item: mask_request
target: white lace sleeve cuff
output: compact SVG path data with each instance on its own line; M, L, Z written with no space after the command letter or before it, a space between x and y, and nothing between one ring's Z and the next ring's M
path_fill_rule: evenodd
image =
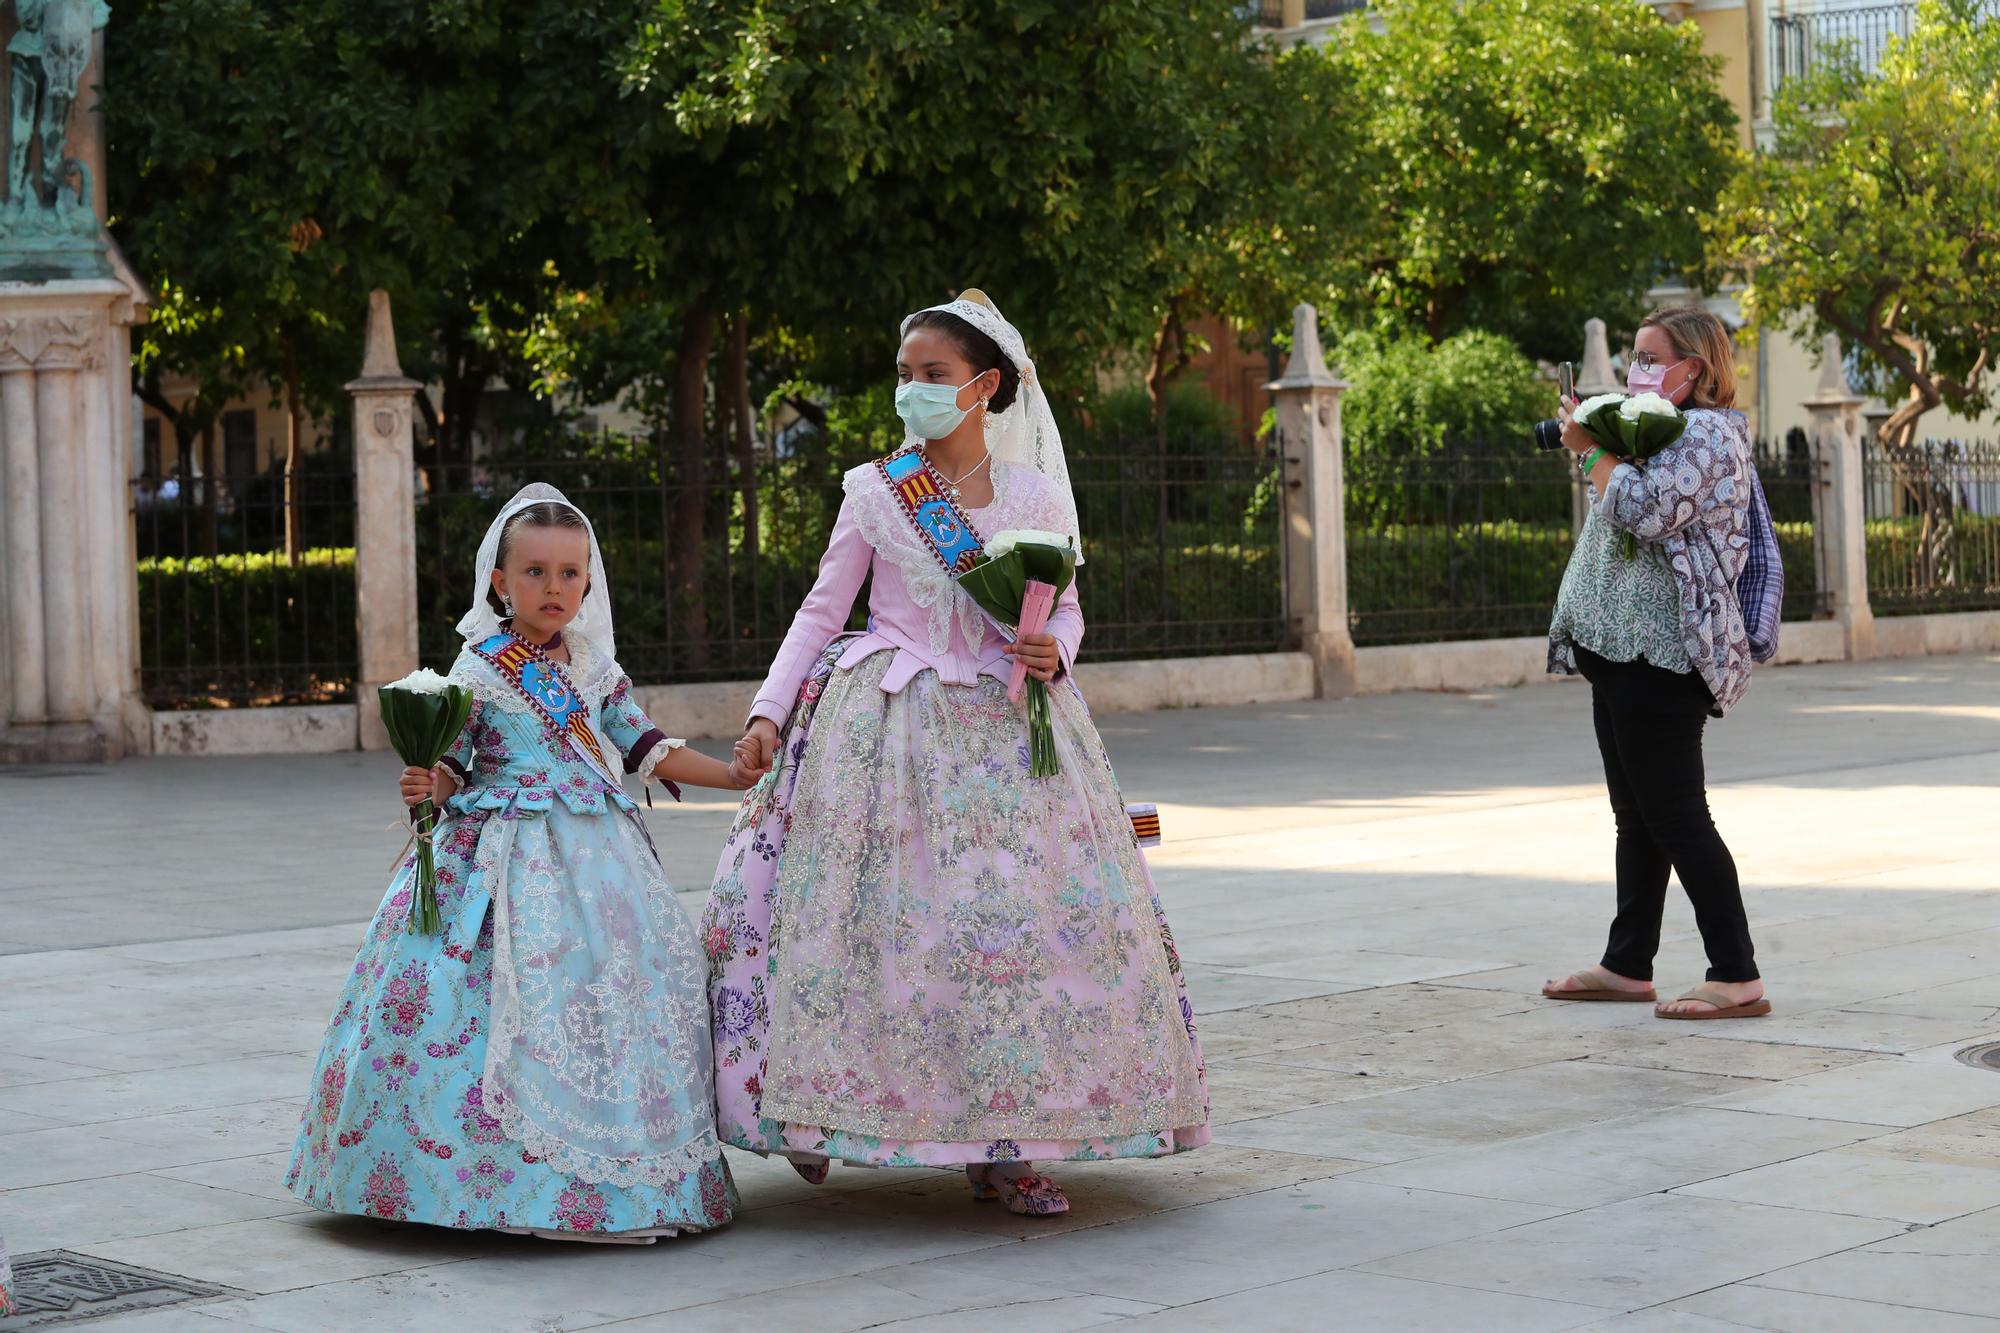
M677 749L686 747L686 741L678 738L662 738L652 746L640 761L635 771L643 785L654 780L656 769Z

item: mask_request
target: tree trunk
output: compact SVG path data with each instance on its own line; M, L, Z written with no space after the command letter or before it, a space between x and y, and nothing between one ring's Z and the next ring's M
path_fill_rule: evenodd
M203 554L211 558L218 554L218 520L219 506L215 419L211 416L201 424L200 437L203 478L202 491L203 522L202 527ZM184 480L183 496L187 497L186 484Z
M750 392L748 367L749 313L739 310L731 319L724 378L730 398L729 405L743 515L743 558L754 574L760 551L760 518L754 416Z
M286 407L285 460L283 495L285 550L288 565L295 568L300 564L303 544L301 519L302 480L300 455L302 415L297 337L288 333L285 338L285 385Z
M1157 436L1164 443L1165 394L1171 382L1187 364L1186 337L1181 310L1181 298L1171 298L1156 327L1145 384Z
M678 632L684 646L683 665L697 674L709 668L709 626L705 596L706 514L708 463L706 432L707 379L717 320L713 310L700 306L683 316L675 370L673 452L675 497L672 531L667 542L669 580Z

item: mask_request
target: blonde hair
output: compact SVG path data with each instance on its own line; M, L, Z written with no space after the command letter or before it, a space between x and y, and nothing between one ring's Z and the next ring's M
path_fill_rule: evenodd
M1732 408L1737 394L1733 344L1726 327L1717 316L1700 307L1671 307L1656 311L1639 325L1639 331L1654 326L1665 331L1680 358L1698 358L1703 365L1687 400L1687 406L1701 408Z

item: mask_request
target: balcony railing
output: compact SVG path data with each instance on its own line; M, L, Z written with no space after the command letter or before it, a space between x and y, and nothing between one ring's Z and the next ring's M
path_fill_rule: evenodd
M1804 77L1843 49L1857 61L1864 72L1872 73L1877 69L1891 39L1909 36L1917 7L1912 2L1865 7L1816 9L1808 12L1773 15L1770 19L1770 88L1774 96L1787 80Z
M1267 28L1290 28L1300 23L1331 19L1366 11L1370 7L1369 0L1305 0L1301 6L1288 5L1285 0L1261 0L1258 9L1258 25ZM1294 10L1296 18L1287 14L1288 9Z

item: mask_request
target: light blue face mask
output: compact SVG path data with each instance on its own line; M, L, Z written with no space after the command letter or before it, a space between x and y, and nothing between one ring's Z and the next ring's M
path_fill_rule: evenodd
M978 380L976 375L974 380L954 388L945 385L911 382L900 386L895 396L896 410L910 431L921 439L936 440L945 438L958 428L971 409L957 407L957 395Z

